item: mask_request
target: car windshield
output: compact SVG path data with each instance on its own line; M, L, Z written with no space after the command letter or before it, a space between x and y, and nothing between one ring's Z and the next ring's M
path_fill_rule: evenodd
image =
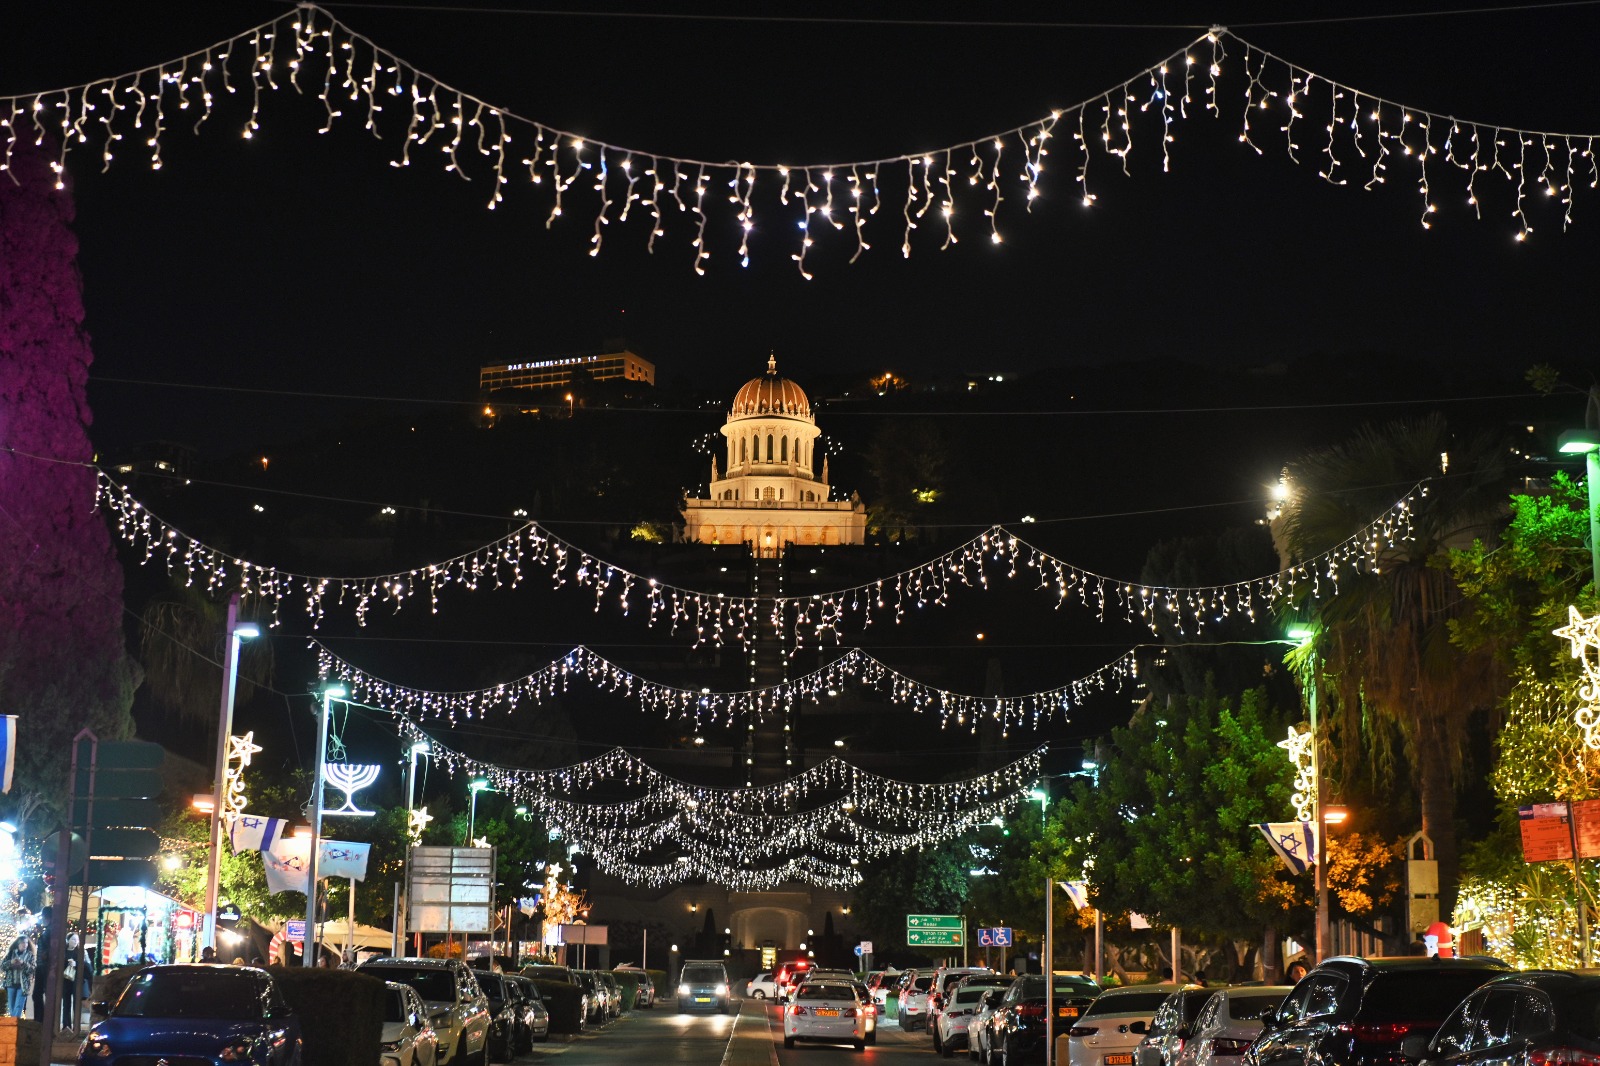
M1363 1022L1443 1021L1475 988L1506 971L1494 970L1435 970L1429 969L1384 972L1376 974L1366 991L1358 1014Z
M1230 995L1228 1002L1228 1012L1233 1019L1244 1021L1255 1021L1262 1020L1267 1012L1276 1008L1283 1000L1283 994L1273 994L1271 995L1241 996Z
M219 967L202 970L153 970L136 975L129 983L112 1013L119 1017L172 1018L204 1018L234 1020L257 1019L260 1012L260 998L254 974Z
M681 979L683 983L720 983L725 979L722 970L708 967L685 967Z
M372 968L373 975L410 985L424 1001L452 1002L456 999L454 974L444 969L412 969L396 967Z
M1138 992L1121 995L1106 995L1095 1000L1084 1017L1096 1015L1127 1014L1153 1014L1171 994L1170 987L1167 991Z

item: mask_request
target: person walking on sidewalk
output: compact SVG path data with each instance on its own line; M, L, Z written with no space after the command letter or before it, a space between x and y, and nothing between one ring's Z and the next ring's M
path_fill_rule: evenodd
M27 931L18 934L10 946L0 967L3 972L3 984L7 994L7 1012L10 1016L19 1018L23 1016L29 993L31 989L35 964L35 954L31 935Z

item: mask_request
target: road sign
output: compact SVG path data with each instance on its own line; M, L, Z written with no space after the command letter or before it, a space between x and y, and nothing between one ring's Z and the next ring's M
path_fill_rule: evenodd
M101 769L93 774L93 794L97 801L102 798L130 798L149 799L159 795L162 788L162 777L157 769ZM82 798L89 795L91 774L88 768L80 764L76 778L74 792L75 797ZM95 815L97 822L100 814L96 809Z
M285 930L285 939L292 942L301 943L305 942L306 923L303 919L286 921Z
M160 838L154 830L132 828L98 828L92 833L90 850L93 857L148 859L160 852Z
M964 918L959 915L930 915L908 914L906 918L906 925L908 930L919 929L931 929L960 930L964 928Z
M864 941L859 944L862 954L869 955L873 953L873 942L869 941Z
M1013 945L1012 931L1011 927L985 927L977 930L979 946L992 947L1009 947Z
M99 741L95 759L100 770L118 769L135 770L160 768L164 759L164 751L159 744L142 741Z
M71 869L70 884L76 886L105 887L109 886L126 887L149 887L156 882L156 864L148 859L90 859L86 879L82 865Z
M137 827L153 826L159 824L161 817L157 801L152 799L110 799L97 796L92 804L96 825L116 827L130 826ZM80 797L74 800L71 815L73 826L84 826L88 816L88 800Z
M964 935L960 929L907 929L906 942L908 947L923 946L936 946L959 947L964 944Z
M854 955L859 958L864 955L863 947L859 944L853 948Z

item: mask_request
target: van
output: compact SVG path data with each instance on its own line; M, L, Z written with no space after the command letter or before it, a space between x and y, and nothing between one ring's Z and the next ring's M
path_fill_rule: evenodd
M694 1009L714 1009L727 1014L731 1006L729 981L723 962L715 960L686 960L680 972L676 993L678 1012L684 1012Z

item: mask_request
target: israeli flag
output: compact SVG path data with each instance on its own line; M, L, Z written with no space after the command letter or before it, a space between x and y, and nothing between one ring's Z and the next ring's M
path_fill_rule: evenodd
M287 820L249 814L241 814L232 819L228 829L228 837L233 852L250 851L271 852L288 826Z
M1060 881L1059 885L1064 890L1077 910L1085 910L1089 908L1088 891L1088 883L1084 881Z
M0 776L0 793L9 793L13 784L17 727L17 715L0 715Z
M1304 873L1318 862L1318 835L1314 823L1310 821L1289 822L1256 824L1274 851L1294 873Z
M319 862L319 878L346 878L365 881L371 843L358 843L323 839L321 847Z

